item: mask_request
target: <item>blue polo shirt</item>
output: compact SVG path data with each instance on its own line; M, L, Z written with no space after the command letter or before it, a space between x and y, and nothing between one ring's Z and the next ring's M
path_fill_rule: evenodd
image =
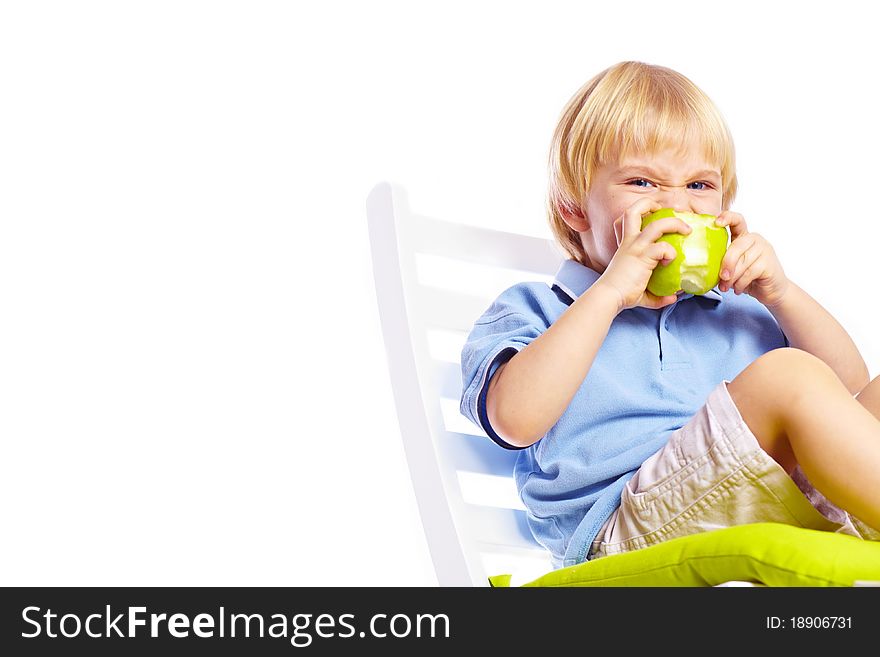
M762 304L745 294L722 293L716 288L702 296L684 295L674 304L660 310L633 308L618 313L587 375L566 411L544 437L519 453L513 473L534 537L551 552L556 568L583 562L599 529L619 504L624 485L649 456L664 446L671 433L685 424L704 405L711 390L723 380L730 381L761 354L789 345L777 322ZM600 277L598 273L574 261L565 260L552 283L522 283L509 288L498 297L475 324L462 351L463 392L460 411L480 427L500 446L515 450L494 431L486 415L486 393L490 379L498 367L539 336Z

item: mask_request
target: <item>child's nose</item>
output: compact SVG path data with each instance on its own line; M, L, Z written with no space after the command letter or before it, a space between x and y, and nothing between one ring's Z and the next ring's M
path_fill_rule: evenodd
M662 198L657 200L665 207L669 207L676 211L691 212L690 199L686 189L682 186L669 187L662 187Z

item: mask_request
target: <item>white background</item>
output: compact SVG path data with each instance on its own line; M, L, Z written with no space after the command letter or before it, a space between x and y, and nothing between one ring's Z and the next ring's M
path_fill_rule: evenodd
M724 112L737 142L741 192L733 207L774 244L788 273L835 314L858 342L874 377L880 373L876 304L878 163L877 22L868 2L697 3L693 2L52 2L4 3L0 12L0 468L0 584L9 585L419 585L435 583L403 456L375 305L363 202L374 183L388 179L404 186L418 214L548 236L543 211L547 146L560 110L584 81L617 60L636 59L677 68L706 90Z

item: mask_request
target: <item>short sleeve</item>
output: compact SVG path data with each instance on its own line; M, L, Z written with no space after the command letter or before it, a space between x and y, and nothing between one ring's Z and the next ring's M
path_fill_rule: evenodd
M461 355L462 383L461 413L486 432L491 439L506 449L522 449L505 442L490 425L486 410L486 394L491 378L498 368L545 331L549 325L547 309L540 299L541 293L550 289L540 284L522 284L509 289L499 296L476 322L466 341Z

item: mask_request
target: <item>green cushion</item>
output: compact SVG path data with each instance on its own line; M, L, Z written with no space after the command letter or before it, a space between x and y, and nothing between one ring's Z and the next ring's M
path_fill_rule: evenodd
M860 581L880 582L880 543L863 540L850 536L774 523L756 523L715 530L675 539L635 551L607 557L552 571L524 585L530 587L615 586L712 586L731 581L748 581L770 586L851 586ZM510 586L510 578L507 574L489 578L492 586Z

